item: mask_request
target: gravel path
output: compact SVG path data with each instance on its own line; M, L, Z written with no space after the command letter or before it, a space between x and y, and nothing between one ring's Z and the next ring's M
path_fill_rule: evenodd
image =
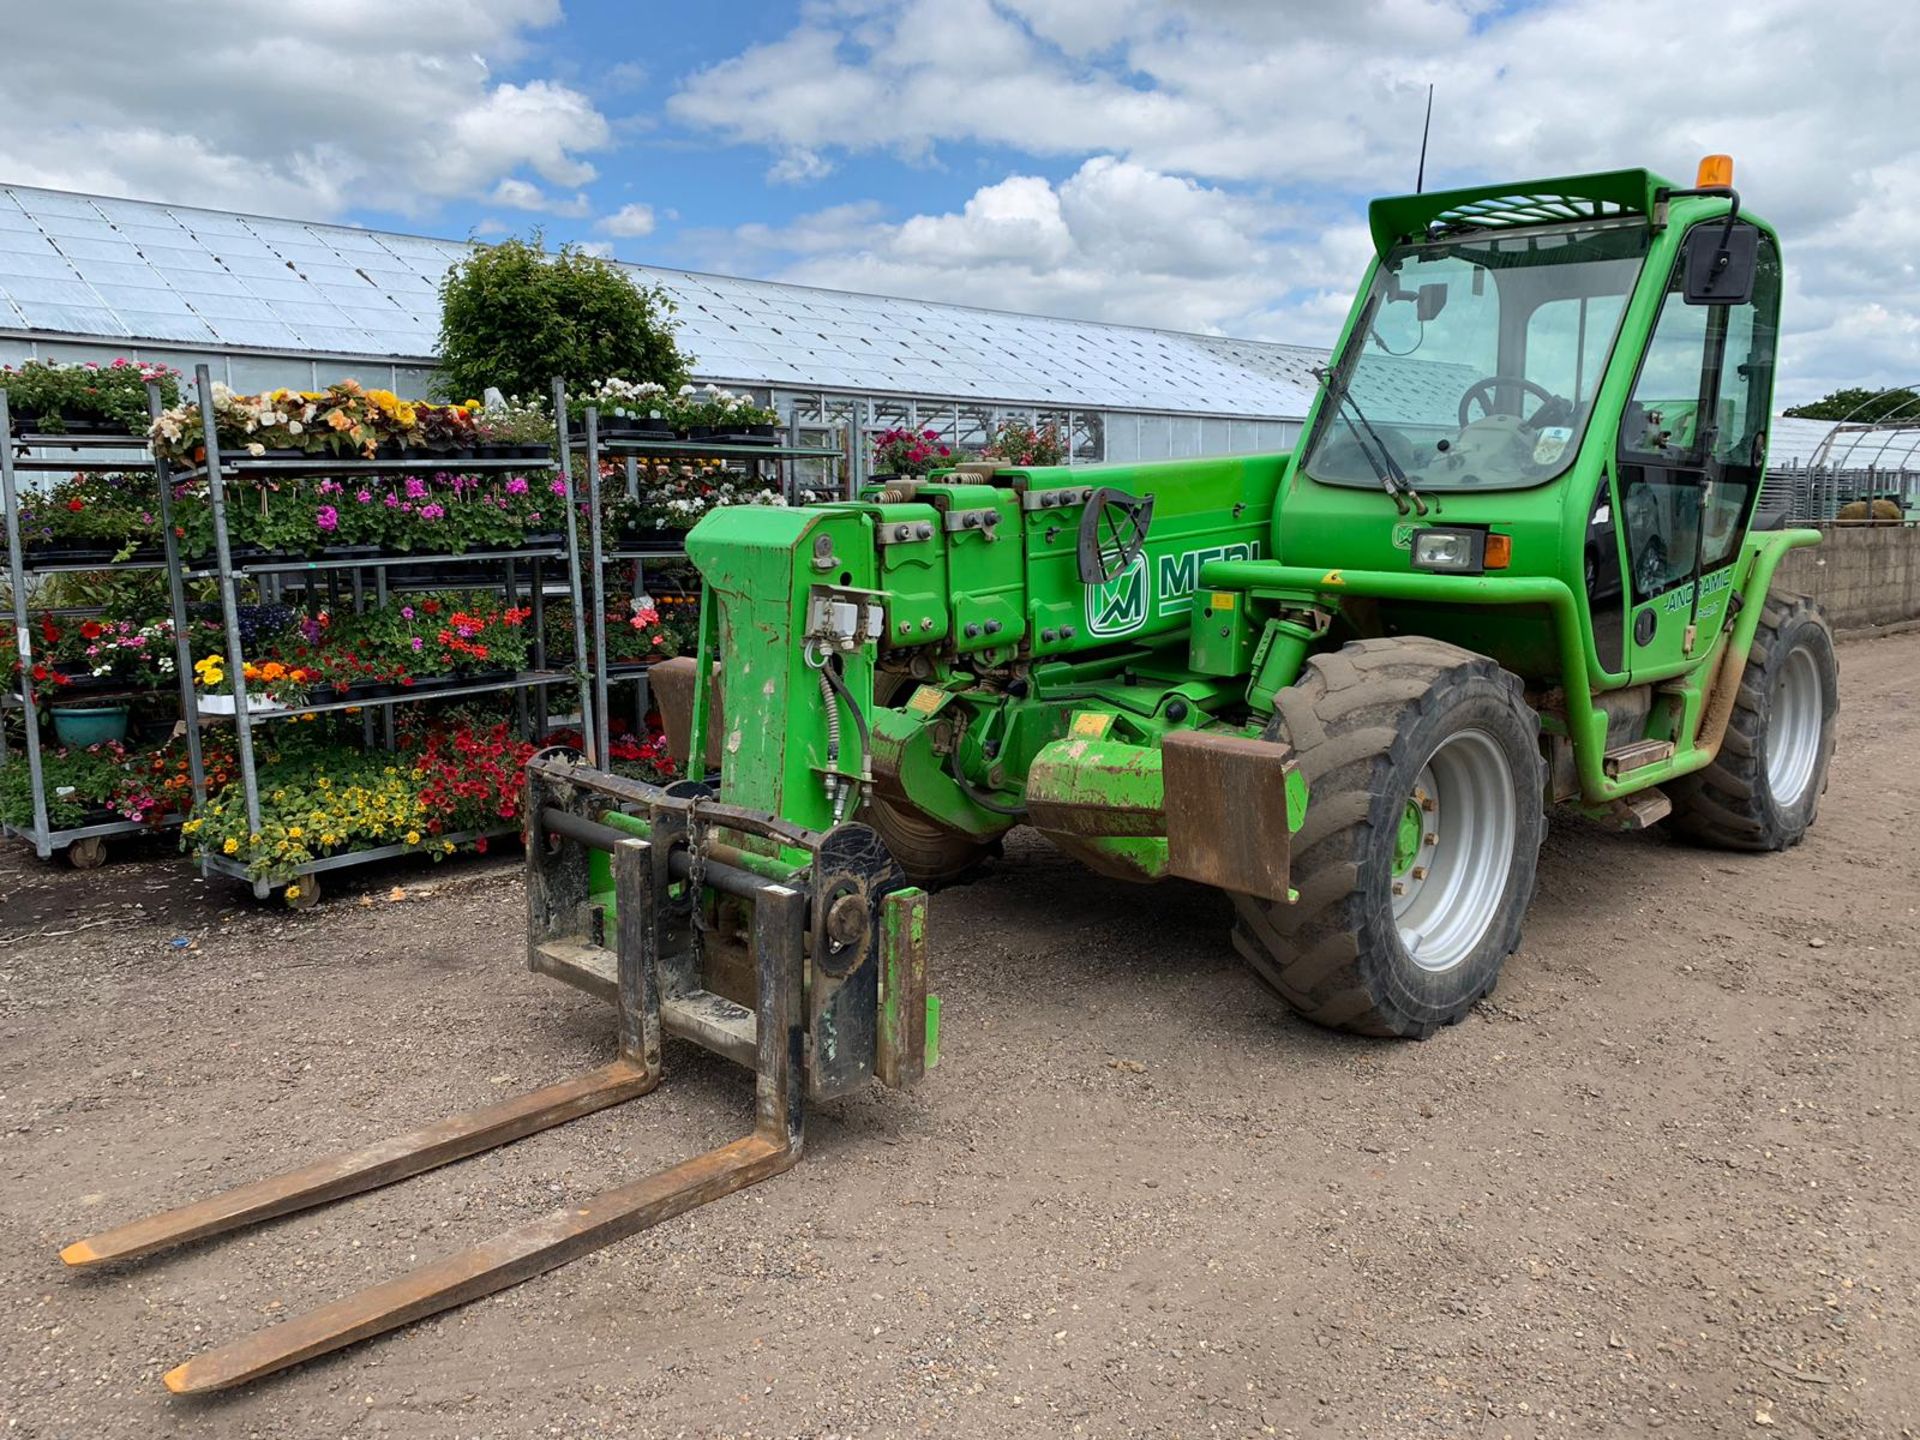
M1920 634L1843 646L1845 701L1831 790L1806 846L1785 856L1735 857L1555 819L1525 942L1500 988L1468 1021L1422 1045L1356 1041L1307 1028L1262 991L1229 950L1225 902L1181 884L1147 893L1092 877L1038 844L1015 845L992 877L935 899L935 965L946 1012L942 1067L910 1096L877 1091L815 1114L799 1170L500 1295L223 1398L170 1400L158 1376L197 1350L738 1134L749 1124L749 1090L738 1071L676 1043L657 1095L389 1190L107 1274L64 1275L54 1251L80 1233L599 1064L611 1054L611 1020L589 1001L524 971L518 869L502 859L357 874L308 916L266 909L155 850L87 875L0 857L0 1431L17 1437L598 1436L1905 1436L1920 1422L1920 1128L1916 1128L1916 885L1908 835L1919 804Z

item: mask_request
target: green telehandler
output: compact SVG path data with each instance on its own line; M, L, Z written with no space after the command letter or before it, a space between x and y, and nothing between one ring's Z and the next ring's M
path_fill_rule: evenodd
M646 1092L660 1080L664 1034L700 1043L756 1072L756 1128L744 1139L192 1360L166 1377L182 1392L232 1385L497 1289L787 1167L800 1158L805 1107L872 1083L909 1086L937 1061L939 1008L926 986L929 889L968 876L1022 823L1102 873L1144 883L1182 876L1232 896L1235 944L1264 983L1313 1021L1369 1035L1422 1037L1465 1016L1517 946L1551 806L1631 830L1664 820L1697 842L1758 852L1793 846L1813 823L1831 751L1838 682L1831 633L1816 606L1769 590L1780 557L1818 532L1754 528L1766 451L1783 272L1775 233L1740 206L1726 157L1709 157L1691 188L1639 169L1381 199L1369 211L1376 253L1292 453L1090 467L959 466L928 478L878 477L851 502L714 511L687 542L706 585L699 655L658 671L658 693L690 778L664 788L623 780L566 751L529 764L529 964L614 1006L621 1054L601 1071L74 1244L70 1265L123 1259L375 1186Z

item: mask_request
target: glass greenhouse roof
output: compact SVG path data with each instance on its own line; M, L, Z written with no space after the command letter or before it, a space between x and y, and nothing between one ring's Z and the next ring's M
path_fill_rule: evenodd
M438 328L437 282L470 247L460 242L13 186L0 186L0 330L196 347L302 352L430 363ZM882 297L641 266L626 266L640 281L660 284L677 302L682 342L701 378L792 388L940 397L985 402L1298 420L1305 415L1315 386L1308 367L1326 360L1322 350Z

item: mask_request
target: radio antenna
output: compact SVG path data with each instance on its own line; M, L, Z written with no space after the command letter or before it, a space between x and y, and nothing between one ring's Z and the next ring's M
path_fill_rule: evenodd
M1431 82L1429 86L1416 181L1416 193L1422 193L1424 185L1424 169L1427 152L1431 121L1434 87Z

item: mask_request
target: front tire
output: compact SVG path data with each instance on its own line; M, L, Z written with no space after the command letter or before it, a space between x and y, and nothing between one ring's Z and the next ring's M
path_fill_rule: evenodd
M1831 629L1818 605L1802 597L1768 594L1720 748L1710 766L1665 786L1674 806L1670 823L1681 835L1718 848L1751 851L1778 851L1800 843L1816 817L1834 744L1833 723L1838 707L1838 673Z
M1364 1034L1424 1038L1440 1026L1456 1023L1496 982L1505 958L1517 947L1546 825L1538 718L1525 702L1520 682L1488 658L1433 639L1410 637L1360 641L1309 659L1298 682L1279 691L1266 738L1292 744L1311 791L1304 823L1294 842L1292 872L1299 899L1291 905L1236 894L1235 944L1262 979L1303 1016L1323 1025Z
M997 842L980 840L909 807L897 806L877 795L871 795L856 817L876 830L912 884L934 891L974 878L997 849ZM916 686L912 677L896 672L878 672L874 678L874 707L887 708Z

